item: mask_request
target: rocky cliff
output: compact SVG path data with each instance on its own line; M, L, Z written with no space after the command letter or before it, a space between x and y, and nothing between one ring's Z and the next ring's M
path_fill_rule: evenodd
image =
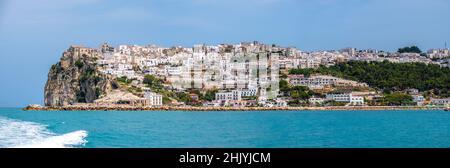
M96 61L100 55L97 50L83 47L71 46L68 50L64 52L59 62L53 65L52 66L48 74L48 79L45 88L45 106L64 106L79 103L91 103L102 95L108 93L117 85L113 79L113 78L98 71Z

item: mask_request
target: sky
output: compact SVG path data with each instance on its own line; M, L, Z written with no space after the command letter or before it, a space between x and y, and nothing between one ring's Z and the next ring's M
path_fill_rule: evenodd
M446 41L450 43L450 0L149 0L143 1L89 0L0 0L0 107L22 107L29 104L43 104L43 93L48 71L59 59L63 51L73 44L96 47L105 42L116 46L120 44L135 44L140 45L155 44L167 47L176 46L190 47L195 44L204 44L238 43L242 41L256 41L288 47L294 47L306 51L340 49L345 47L368 48L393 51L400 47L416 45L425 50L432 48L443 48Z

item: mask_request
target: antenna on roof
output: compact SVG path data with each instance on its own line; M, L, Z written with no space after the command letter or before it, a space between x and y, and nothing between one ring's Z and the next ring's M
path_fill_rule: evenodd
M447 42L445 42L445 49L449 49L447 47Z

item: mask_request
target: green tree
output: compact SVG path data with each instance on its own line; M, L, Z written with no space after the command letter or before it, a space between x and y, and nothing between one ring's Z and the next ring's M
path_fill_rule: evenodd
M74 64L80 69L81 68L85 65L84 64L81 60L77 60Z
M211 90L207 90L203 97L203 99L207 101L211 101L215 100L215 95L218 91L217 89L213 89Z
M386 94L383 100L383 105L387 105L391 106L393 105L397 106L408 105L412 105L414 104L413 99L410 95L402 93L393 93L389 94Z
M304 69L291 69L289 70L289 74L302 74L306 76L307 77L311 75L311 74L315 72L315 70L311 68L308 68Z
M122 77L118 77L117 80L117 81L125 84L129 84L133 81L129 79L125 76L120 76Z
M284 92L288 92L290 90L289 83L285 80L281 79L279 82L279 85L280 91Z
M147 75L144 76L144 78L143 83L147 85L147 87L148 87L154 90L161 90L163 87L162 83L164 82L160 79L155 77L155 76L147 74Z
M177 92L176 94L176 98L177 100L183 102L188 103L192 100L191 99L187 93L181 92Z
M398 51L400 53L422 53L422 51L416 46L409 46L411 47L407 47L399 48Z

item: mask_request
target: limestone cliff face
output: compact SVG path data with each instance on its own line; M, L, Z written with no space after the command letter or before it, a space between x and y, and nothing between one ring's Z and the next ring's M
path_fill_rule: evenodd
M79 103L91 103L100 96L111 91L116 84L112 77L106 75L99 72L97 69L96 61L99 57L99 53L94 49L72 46L66 51L64 53L60 61L52 66L48 74L48 79L44 90L45 97L44 101L46 106L64 106Z

